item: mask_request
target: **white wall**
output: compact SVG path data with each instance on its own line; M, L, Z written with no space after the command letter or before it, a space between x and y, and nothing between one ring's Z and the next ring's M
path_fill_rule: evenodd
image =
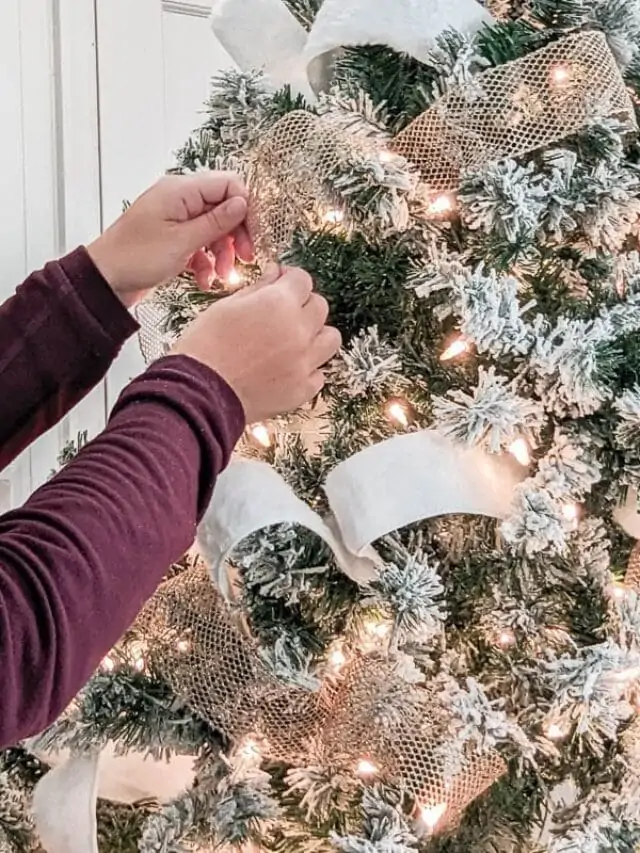
M200 122L198 113L207 94L209 77L231 62L210 31L208 20L209 8L205 0L133 0L2 0L0 7L0 163L0 299L5 299L32 269L90 239L119 214L124 199L132 200L171 164L171 153ZM42 439L0 478L0 510L22 502L48 475L64 442L83 428L94 434L104 425L106 414L123 385L143 367L134 341L114 368L107 381L62 424Z

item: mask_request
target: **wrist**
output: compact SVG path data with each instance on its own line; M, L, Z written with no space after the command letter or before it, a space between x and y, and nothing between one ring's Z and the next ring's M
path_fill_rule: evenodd
M87 247L88 254L94 264L114 293L127 309L131 309L138 303L140 294L135 290L128 288L123 278L117 258L118 253L110 245L107 232L101 236Z

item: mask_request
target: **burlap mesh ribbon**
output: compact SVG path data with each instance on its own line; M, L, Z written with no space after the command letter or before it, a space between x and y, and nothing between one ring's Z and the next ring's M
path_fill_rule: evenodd
M260 657L258 646L215 589L206 568L201 566L183 573L163 585L139 617L137 628L149 643L149 657L161 667L174 691L200 716L236 744L249 737L263 743L264 751L275 759L293 762L309 754L311 744L317 736L327 713L327 698L323 692L317 694L284 685L272 675Z
M400 783L424 809L439 809L438 830L451 826L458 822L466 807L506 772L506 766L499 754L469 755L460 771L448 777L441 747L446 738L447 715L430 687L413 689L394 670L393 663L384 657L355 655L339 679L327 679L316 693L283 684L274 677L260 657L257 645L213 587L206 568L191 569L164 584L139 618L137 627L149 642L149 658L161 666L176 694L204 719L241 747L243 743L257 743L267 757L291 763L310 763L322 761L353 774L362 759L372 762L384 777Z
M617 115L633 121L634 107L604 33L582 32L565 38L520 59L477 75L469 85L453 89L405 129L395 140L395 149L418 167L425 183L433 192L457 189L463 173L475 170L492 161L521 156L562 140L581 130L591 121Z
M458 189L463 175L494 161L517 157L561 141L585 128L590 122L617 115L635 125L634 107L604 33L582 32L565 38L520 59L476 75L469 84L452 89L397 136L391 147L419 169L425 195ZM365 148L363 141L327 118L297 111L283 118L267 133L255 152L250 176L253 196L253 229L261 257L272 257L288 247L297 228L332 227L331 208L337 204L330 191L332 175L349 153L376 159L381 152Z

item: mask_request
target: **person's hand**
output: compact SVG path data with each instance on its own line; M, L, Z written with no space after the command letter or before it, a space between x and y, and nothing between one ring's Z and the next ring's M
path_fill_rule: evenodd
M130 308L151 289L170 280L187 269L192 270L200 287L209 288L216 273L223 279L229 274L237 257L248 262L253 259L253 247L245 223L247 212L247 189L238 175L225 172L202 172L191 175L165 177L140 197L106 232L87 248L92 260L124 304Z
M313 282L305 272L295 269L281 269L275 264L269 267L259 283L222 300L202 313L186 331L172 351L177 355L189 355L215 370L233 389L242 403L248 423L253 423L292 411L313 399L324 386L324 375L321 369L337 352L341 345L340 333L327 325L328 305L325 299L313 292Z

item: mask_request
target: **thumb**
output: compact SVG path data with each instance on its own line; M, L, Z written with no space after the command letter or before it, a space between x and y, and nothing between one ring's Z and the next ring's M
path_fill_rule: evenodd
M224 237L230 234L242 224L247 216L248 208L246 200L240 197L233 197L215 206L200 216L186 223L190 244L189 249L194 252L203 246L209 246Z

